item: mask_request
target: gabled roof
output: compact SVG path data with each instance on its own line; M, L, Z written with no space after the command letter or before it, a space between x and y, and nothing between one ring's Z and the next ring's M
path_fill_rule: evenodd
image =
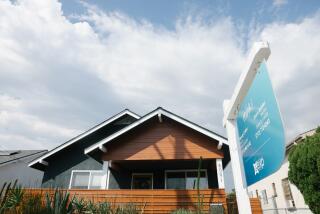
M0 166L6 165L16 161L24 159L22 160L26 163L27 163L36 158L42 155L48 151L46 150L4 150L6 151L2 150L0 152Z
M43 162L45 158L47 158L65 148L71 145L87 136L92 133L105 126L122 117L125 115L129 115L139 120L140 116L131 111L127 109L126 109L113 116L99 124L95 126L81 134L73 138L61 145L53 149L47 153L31 162L29 165L29 167L31 167L37 163L41 163Z
M182 124L203 134L211 138L216 140L220 143L228 145L227 139L224 137L207 129L202 127L171 112L166 110L161 107L158 107L158 108L147 114L131 124L115 133L109 136L95 144L85 149L85 154L87 154L97 149L102 148L106 144L112 140L116 138L134 128L142 124L152 118L156 116L162 117L160 116L163 115L177 122Z

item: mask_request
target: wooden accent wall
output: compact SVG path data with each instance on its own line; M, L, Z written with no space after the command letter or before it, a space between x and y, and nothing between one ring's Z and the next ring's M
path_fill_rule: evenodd
M90 200L93 202L103 202L107 201L111 203L113 207L129 203L133 203L146 214L155 213L169 213L174 210L181 208L192 209L196 209L198 199L197 190L124 190L68 190L71 196L75 195L77 197L86 200ZM219 203L223 205L225 210L227 210L226 197L224 189L208 189L199 191L203 202L203 211L208 212L210 203ZM32 194L41 194L43 198L48 191L52 196L53 190L51 189L28 189L25 195Z
M133 130L129 133L120 137L114 141L107 144L108 151L102 157L103 160L161 160L184 159L199 159L201 155L204 158L223 158L223 152L217 149L218 142L191 129L171 120L167 119L161 123L157 120L144 125L136 130Z

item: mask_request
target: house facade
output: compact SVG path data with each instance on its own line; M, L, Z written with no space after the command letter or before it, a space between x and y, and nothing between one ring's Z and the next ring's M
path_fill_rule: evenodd
M30 162L29 167L43 171L44 174L42 182L42 188L54 188L56 187L66 189L70 188L70 182L72 175L78 171L95 172L104 172L103 161L95 159L85 154L84 151L87 147L93 145L103 139L120 130L138 119L140 117L129 110L125 110L103 122L83 133L62 144L40 157ZM80 179L81 184L79 188L85 188L81 182L84 182L84 179ZM102 185L101 188L105 188ZM92 190L92 187L88 188Z
M261 205L264 213L283 213L281 212L297 213L312 214L308 207L305 203L303 196L296 186L288 181L288 176L289 164L288 159L288 155L291 149L303 139L307 136L309 136L315 133L315 128L299 135L292 141L286 146L286 152L285 159L282 165L278 171L273 174L254 184L248 187L248 192L251 197L259 197L261 201Z
M28 167L29 162L45 154L48 151L46 150L0 150L0 188L6 183L14 183L17 179L17 184L26 187L32 187L34 188L41 187L42 183L43 176L44 172Z
M123 190L144 190L148 191L169 190L189 190L196 189L197 171L199 164L200 156L202 160L200 174L200 190L211 190L220 189L224 194L224 178L223 169L230 160L227 139L215 133L162 108L158 108L142 117L128 110L123 111L84 133L72 139L30 163L29 166L44 172L42 187L59 187L67 189Z

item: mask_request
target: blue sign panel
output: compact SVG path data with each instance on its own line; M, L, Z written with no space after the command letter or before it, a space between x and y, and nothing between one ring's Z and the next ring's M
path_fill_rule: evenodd
M270 175L280 168L284 158L285 150L285 143L284 130L280 113L265 63L264 61L259 68L259 69L246 96L240 106L240 109L236 119L245 172L247 184L248 186Z

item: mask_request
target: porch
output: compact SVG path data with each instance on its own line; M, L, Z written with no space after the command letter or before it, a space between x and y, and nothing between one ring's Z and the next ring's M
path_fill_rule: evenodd
M106 189L113 190L124 189L128 190L129 189L180 190L191 190L196 188L198 174L199 160L195 159L189 160L130 160L104 161L102 170L73 170L71 173L70 184L69 189ZM199 189L224 189L224 183L222 159L204 159L201 164L199 184Z

